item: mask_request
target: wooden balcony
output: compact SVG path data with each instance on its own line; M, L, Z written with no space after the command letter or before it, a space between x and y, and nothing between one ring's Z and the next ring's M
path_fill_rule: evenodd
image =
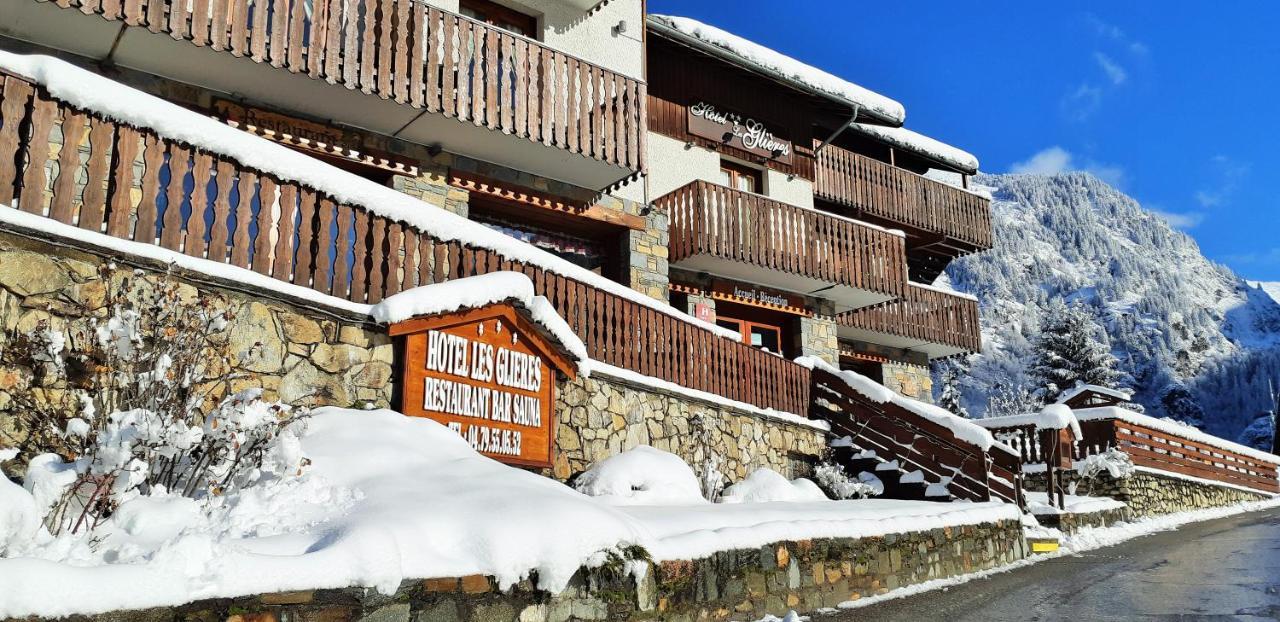
M447 150L599 190L644 171L646 84L532 40L413 0L221 0L0 0L1 34L242 97L289 112L355 126L426 145L439 143Z
M833 300L839 309L854 309L894 299L903 292L906 282L905 251L901 235L849 219L776 201L767 197L703 181L694 181L658 199L654 204L670 214L671 265Z
M974 299L911 283L906 288L901 299L862 309L842 313L836 318L840 337L924 352L932 359L963 353L981 351L981 339L978 302Z
M913 262L913 277L923 279L932 278L940 268L927 268L940 262L942 266L955 256L992 248L992 232L990 200L969 191L939 182L833 145L827 145L819 151L815 168L815 198L848 209L854 217L906 231L909 250L921 255L923 273Z
M12 211L11 204L39 222L22 233L47 240L54 226L79 228L83 233L57 239L109 254L123 240L253 272L346 301L370 304L409 288L496 271L516 271L526 274L586 345L591 359L732 400L796 414L806 413L809 402L809 369L717 333L660 303L643 304L614 286L547 268L456 239L457 223L437 224L437 207L421 202L422 219L410 222L389 218L365 204L346 201L292 178L296 172L270 158L268 168L254 168L218 151L219 143L195 133L196 145L165 134L162 128L125 125L95 110L79 109L55 98L31 78L0 73L0 211ZM353 187L354 195L393 192L333 168L333 178ZM182 127L208 120L195 113L176 111L161 126ZM286 292L272 290L270 294L306 304L306 298L292 299ZM263 150L284 149L254 137ZM243 285L216 281L231 288Z

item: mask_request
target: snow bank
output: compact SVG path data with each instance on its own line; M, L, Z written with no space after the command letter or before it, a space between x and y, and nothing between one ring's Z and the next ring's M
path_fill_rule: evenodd
M671 505L708 503L703 497L697 476L683 460L674 454L648 446L640 446L604 459L580 475L574 485L578 491L610 505Z
M1238 453L1272 465L1280 464L1280 456L1268 453L1202 432L1194 427L1164 419L1160 419L1115 406L1077 409L1073 413L1079 421L1089 421L1107 419L1116 419L1215 447Z
M602 558L601 552L648 540L648 536L634 520L555 481L493 461L474 452L460 436L437 423L388 411L361 411L327 408L315 412L301 446L313 463L304 475L288 485L232 502L210 515L167 500L147 500L149 507L123 508L114 532L93 554L67 559L54 541L22 558L0 559L0 618L31 615L56 616L178 604L196 599L292 590L368 586L393 592L403 579L481 574L496 576L504 587L536 571L540 587L558 591L581 566ZM547 525L575 525L569 537L554 537Z
M819 369L837 375L850 387L868 399L880 404L891 403L914 413L948 429L960 440L979 447L985 452L995 446L1009 453L1017 454L1002 443L997 443L988 430L970 420L958 416L942 408L903 396L864 376L848 370L841 370L820 358L809 356L796 358L796 363L811 369Z
M762 468L753 472L745 479L726 488L719 499L719 503L755 503L786 502L790 503L820 501L827 501L828 497L813 481L802 478L788 480L777 472L767 468Z
M649 23L677 34L689 42L730 55L747 67L771 74L843 101L851 105L855 104L893 124L900 125L905 119L905 109L900 103L822 70L718 28L684 17L649 14Z
M34 498L22 487L12 482L0 472L0 556L12 547L20 546L31 540L38 531L40 517ZM0 450L0 465L17 456L17 449Z
M443 314L505 302L517 303L529 312L534 322L543 328L563 346L566 351L579 361L588 359L586 347L545 297L535 295L532 281L523 273L506 271L485 274L418 287L388 297L370 308L369 315L380 324L391 324L419 316Z
M524 262L579 281L721 335L738 339L737 333L700 320L538 248L413 197L345 171L278 144L230 126L49 56L19 55L0 50L0 68L43 84L52 96L75 106L132 126L150 128L161 135L233 159L248 167L270 173L281 179L313 187L343 203L353 204L390 219L405 222L443 241L458 241L499 253L510 260Z
M876 499L782 503L725 503L678 507L664 506L627 506L619 509L644 525L655 538L646 548L657 561L704 558L719 551L756 548L779 541L821 538L858 538L911 532L951 526L970 525L1001 520L1019 520L1020 513L1016 505L993 502L967 503L946 503Z
M1082 435L1078 420L1071 409L1061 404L1051 404L1044 407L1040 413L994 417L972 420L977 424L989 429L995 428L1034 425L1037 430L1058 430L1070 428L1076 440L1082 439Z
M963 150L924 135L902 127L888 127L856 122L849 127L855 131L933 160L956 168L967 174L974 174L978 172L979 162L975 156Z
M1120 509L1127 507L1126 503L1107 497L1093 497L1087 496L1065 495L1064 500L1066 508L1064 512L1074 514L1091 513ZM1056 507L1056 499L1050 499L1046 492L1025 492L1029 512L1036 515L1055 515L1064 513Z

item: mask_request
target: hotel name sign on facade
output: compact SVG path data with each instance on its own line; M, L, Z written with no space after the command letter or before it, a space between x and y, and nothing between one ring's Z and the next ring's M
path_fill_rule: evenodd
M745 151L786 164L792 163L792 142L777 138L761 121L735 113L723 111L708 103L701 101L688 107L688 129L691 134L720 142Z
M552 462L552 437L557 370L572 376L574 370L516 309L507 305L496 305L466 312L406 321L391 327L393 336L403 336L403 393L401 397L402 413L434 419L461 435L476 451L507 463L536 467L549 467Z

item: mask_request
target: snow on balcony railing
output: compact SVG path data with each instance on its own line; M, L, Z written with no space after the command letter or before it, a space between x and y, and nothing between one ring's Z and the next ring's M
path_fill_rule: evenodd
M18 56L0 51L0 70L7 73L0 95L0 203L58 223L222 265L236 266L271 279L354 303L371 304L409 288L498 271L524 272L584 341L592 360L759 407L803 414L808 408L808 369L736 341L736 334L699 320L537 248L396 191L345 172L284 147L51 58Z

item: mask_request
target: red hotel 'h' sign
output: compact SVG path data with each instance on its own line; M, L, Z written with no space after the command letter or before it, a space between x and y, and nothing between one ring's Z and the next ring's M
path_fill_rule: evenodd
M400 411L407 415L429 417L458 432L476 451L506 463L529 467L550 468L553 458L555 388L557 370L572 378L575 366L519 311L504 303L467 311L405 321L390 326L390 335L405 337Z

